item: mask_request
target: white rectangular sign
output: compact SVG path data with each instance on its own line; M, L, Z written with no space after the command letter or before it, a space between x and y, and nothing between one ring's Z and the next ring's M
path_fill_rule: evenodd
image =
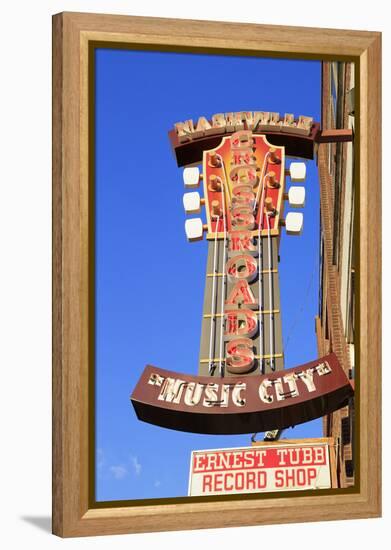
M316 440L307 442L295 442L283 441L271 443L263 443L248 447L225 449L193 451L191 457L189 487L189 496L201 496L229 494L267 492L331 488L329 445L329 440Z

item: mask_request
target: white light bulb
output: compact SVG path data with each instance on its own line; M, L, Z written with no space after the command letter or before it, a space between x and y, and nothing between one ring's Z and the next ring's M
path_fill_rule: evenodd
M285 219L285 223L286 233L290 235L301 235L303 228L303 214L301 213L289 212Z
M184 186L187 188L195 188L199 187L200 179L200 172L198 167L186 167L183 172L183 176Z
M185 211L188 214L200 213L201 209L201 201L200 196L198 192L192 192L184 194L183 199L183 203Z
M292 183L293 182L304 182L306 177L306 164L302 162L291 162L289 170Z
M189 242L195 241L202 240L203 236L203 223L201 218L193 218L185 221L185 230L187 238Z

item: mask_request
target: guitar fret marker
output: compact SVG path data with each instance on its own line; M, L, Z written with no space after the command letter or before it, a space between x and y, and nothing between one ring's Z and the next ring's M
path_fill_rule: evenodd
M277 353L272 355L268 354L264 355L254 355L254 358L259 360L260 359L268 359L279 358L283 358L283 353ZM225 361L225 358L203 358L205 359L200 359L200 363L204 363L203 364L211 362L216 362Z
M277 269L273 269L269 270L270 269L265 269L260 272L261 274L274 273L278 273L278 271ZM216 273L207 273L206 277L214 277L212 276L222 277L224 274L220 272Z
M278 313L280 313L280 310L278 309L273 309L275 310L270 310L254 311L255 314L260 315L266 315L266 314L270 315ZM226 310L228 311L224 313L208 314L204 314L203 317L206 318L217 317L221 317L224 315L225 315L231 311L232 310Z

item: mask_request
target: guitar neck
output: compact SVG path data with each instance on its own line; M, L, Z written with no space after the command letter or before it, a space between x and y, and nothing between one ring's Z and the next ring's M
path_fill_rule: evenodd
M279 280L278 265L278 236L261 236L260 248L258 244L258 236L254 240L257 252L254 256L257 264L257 276L248 284L257 304L252 310L256 315L257 319L256 333L252 336L252 348L255 360L251 371L246 375L257 375L283 369L284 365L281 324ZM225 303L236 283L230 281L226 273L228 257L227 251L223 252L228 243L221 239L208 240L208 252L201 337L198 375L211 376L235 376L226 369L227 349L227 339L225 333L229 311ZM240 303L237 309L241 309ZM241 308L247 309L245 305Z
M204 196L202 200L197 192L184 195L184 204L187 214L200 213L201 205L205 205L207 223L203 224L201 218L186 220L186 232L190 241L202 240L204 229L207 233L208 254L199 364L199 374L209 376L240 376L264 374L284 368L282 340L278 267L278 252L281 226L285 226L287 234L300 234L302 229L302 214L290 212L283 221L284 201L288 199L294 208L303 207L305 196L304 188L291 187L285 195L285 147L270 146L264 135L254 135L250 130L236 132L230 137L224 137L217 148L203 152L203 173L201 177L197 168L187 168L184 174L185 187L197 187L203 179ZM289 172L292 181L303 181L305 176L305 165L292 163Z

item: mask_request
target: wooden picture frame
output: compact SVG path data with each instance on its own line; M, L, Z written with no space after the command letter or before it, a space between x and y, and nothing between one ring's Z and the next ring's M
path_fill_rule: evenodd
M358 518L378 517L381 513L381 263L381 240L379 219L381 210L381 137L380 114L381 34L375 32L289 27L74 13L61 13L53 17L53 533L63 537L238 526ZM94 354L89 344L92 311L89 300L91 285L89 238L94 222L89 205L93 167L89 154L89 137L92 133L88 90L93 46L131 44L134 48L191 51L201 47L205 52L310 59L342 59L354 62L357 69L358 126L356 130L357 180L359 187L359 280L357 294L360 335L358 360L360 375L355 390L359 398L359 409L356 417L359 433L358 483L354 490L312 496L278 497L273 495L260 499L242 497L230 500L157 503L134 507L92 506L90 485L94 483L90 468L91 434L89 427L92 411L90 367ZM377 223L371 223L376 212ZM219 515L212 513L218 506Z

